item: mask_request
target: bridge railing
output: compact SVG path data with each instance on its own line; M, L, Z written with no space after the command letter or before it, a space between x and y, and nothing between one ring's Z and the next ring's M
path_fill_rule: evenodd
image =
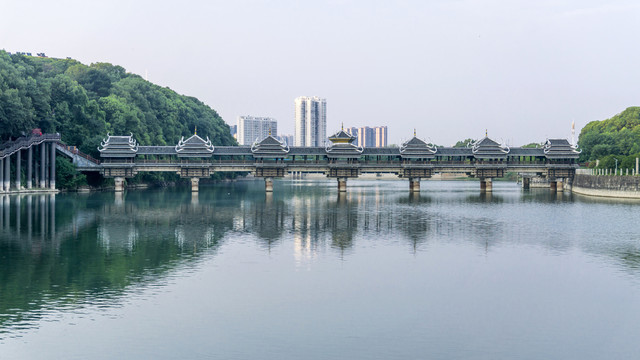
M28 137L20 137L13 141L9 141L4 143L0 145L0 157L5 157L14 153L19 150L26 149L35 144L39 144L45 141L57 140L61 139L59 134L44 134L42 135L36 135Z
M64 148L68 151L89 161L96 164L100 164L100 161L87 154L82 152L79 150L74 146L70 146L60 141L56 141L57 145Z

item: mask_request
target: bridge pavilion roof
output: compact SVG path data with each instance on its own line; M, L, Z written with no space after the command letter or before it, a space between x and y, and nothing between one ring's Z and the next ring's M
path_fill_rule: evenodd
M506 158L510 150L508 147L503 147L498 143L491 139L486 136L485 137L473 143L471 149L474 157L478 159L502 159Z
M214 151L214 147L211 142L209 138L205 140L200 137L196 134L195 134L186 140L185 141L183 136L175 147L175 151L179 157L211 157Z
M138 150L138 145L132 134L128 136L112 136L107 133L107 139L103 139L101 145L98 149L102 157L120 158L131 157L135 157Z
M426 143L426 142L416 137L414 132L414 137L407 141L402 144L399 149L400 154L402 158L434 158L437 151L437 147L435 145Z
M577 148L577 147L572 145L565 139L547 139L543 147L545 156L549 159L556 159L563 158L561 159L574 158L572 159L578 158L581 152Z
M363 148L352 144L356 137L344 131L342 128L340 131L333 135L328 138L331 142L325 149L327 157L332 158L359 158L363 152Z
M271 135L269 135L259 142L256 141L251 147L251 151L254 157L261 158L272 158L276 157L278 158L285 157L289 152L289 147L285 143L280 141Z

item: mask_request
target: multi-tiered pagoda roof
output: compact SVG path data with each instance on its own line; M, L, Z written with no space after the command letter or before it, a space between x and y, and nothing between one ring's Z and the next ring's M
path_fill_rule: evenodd
M560 158L564 159L571 158L578 158L581 152L578 150L576 146L570 144L568 140L564 139L548 139L544 144L544 153L546 158L551 159L556 159Z
M211 157L214 151L214 147L211 142L209 138L205 140L200 137L196 134L195 134L186 140L182 137L178 144L175 146L175 150L179 157Z
M271 135L269 135L259 142L256 141L251 147L251 151L254 157L259 158L278 158L285 157L289 152L289 146L284 142L277 139Z
M480 159L505 159L510 150L507 146L503 146L491 139L486 136L485 137L477 141L472 144L472 152L475 158Z
M344 131L342 128L340 131L333 135L329 137L331 144L327 145L325 149L328 157L331 158L359 158L363 151L363 148L356 146L353 142L356 138L356 137Z
M418 139L414 132L413 138L403 143L400 147L400 153L402 158L410 158L419 159L434 158L437 151L437 147L422 140Z
M100 151L101 157L114 158L130 158L135 157L138 150L138 145L136 141L131 134L130 136L112 136L107 133L107 139L103 139L101 146L97 149Z

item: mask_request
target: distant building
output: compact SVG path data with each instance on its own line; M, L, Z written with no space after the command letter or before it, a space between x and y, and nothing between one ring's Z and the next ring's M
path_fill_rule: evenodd
M236 139L240 145L252 145L256 140L258 141L262 140L270 134L275 137L277 136L277 122L275 119L267 117L239 116L237 120L237 128Z
M377 126L372 128L367 126L358 128L354 127L346 128L345 131L350 134L357 137L357 141L356 142L357 146L368 147L386 147L388 144L388 140L387 126Z
M312 146L316 147L320 146L324 146L326 138L326 99L315 97L299 97L295 99L295 123L294 146Z
M229 126L230 128L230 132L232 136L236 139L237 139L237 125L231 125Z
M367 126L363 127L358 128L358 146L367 147L374 147L375 145L375 131L374 129Z
M357 138L358 134L358 128L354 127L349 127L351 128L347 128L343 129L349 134Z
M379 127L374 127L375 131L375 147L386 147L387 145L387 141L388 135L387 130L387 126L377 126Z
M294 135L292 135L286 134L288 135L282 135L278 136L279 140L285 142L287 145L292 146L293 146L294 142Z

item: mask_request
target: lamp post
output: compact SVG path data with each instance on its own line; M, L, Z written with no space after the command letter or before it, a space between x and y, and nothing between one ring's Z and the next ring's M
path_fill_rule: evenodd
M617 175L617 167L618 159L616 158L614 158L615 162L615 175Z

